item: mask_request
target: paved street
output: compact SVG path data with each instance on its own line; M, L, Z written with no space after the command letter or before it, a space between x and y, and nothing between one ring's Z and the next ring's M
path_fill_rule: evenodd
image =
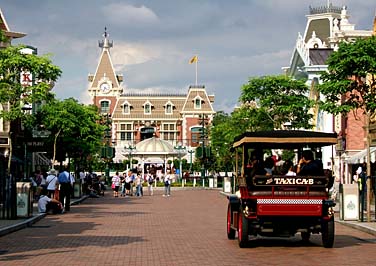
M168 198L162 197L161 191L156 191L155 195L141 198L112 198L109 192L104 198L85 200L81 205L72 206L71 212L61 215L49 215L31 227L0 237L0 265L232 265L368 265L374 265L376 260L375 247L376 237L336 223L336 241L333 249L326 249L321 246L321 236L314 235L310 244L303 247L299 236L289 239L257 239L254 247L240 249L236 240L227 240L226 231L226 198L216 190L186 190L182 191L172 191L172 196Z

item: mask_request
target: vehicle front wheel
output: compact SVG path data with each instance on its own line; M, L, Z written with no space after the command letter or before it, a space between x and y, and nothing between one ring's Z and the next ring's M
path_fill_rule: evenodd
M332 248L334 243L335 225L334 221L334 217L333 217L328 221L323 221L322 224L322 228L321 230L323 246L326 248Z
M249 226L248 220L245 216L241 207L239 211L238 222L238 239L239 247L243 248L247 246L249 238L248 239L249 230Z
M227 235L228 239L232 239L231 240L235 239L235 235L236 231L231 226L232 218L231 205L229 202L228 206L227 215Z

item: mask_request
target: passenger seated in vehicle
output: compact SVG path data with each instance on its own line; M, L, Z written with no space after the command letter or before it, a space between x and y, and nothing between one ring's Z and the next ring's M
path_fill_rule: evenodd
M275 162L272 157L267 157L264 162L264 172L263 174L267 176L269 176L273 175L274 165L275 167Z
M288 176L296 176L296 172L295 171L293 162L290 160L286 160L283 165L282 170L282 174Z
M307 175L316 176L324 176L323 166L321 161L317 160L314 160L313 153L311 150L304 150L302 153L302 157L299 161L297 168L297 175L302 176L309 176Z

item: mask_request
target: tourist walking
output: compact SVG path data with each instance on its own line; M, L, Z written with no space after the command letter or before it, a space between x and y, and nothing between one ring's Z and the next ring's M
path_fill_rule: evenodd
M169 197L170 195L171 178L171 176L170 171L168 171L166 176L164 178L164 192L163 196L165 196Z
M60 185L60 188L59 199L65 211L70 211L70 202L72 190L71 180L71 176L69 172L68 171L69 167L65 167L64 171L61 172L58 176L58 181Z
M118 197L118 193L120 184L120 179L119 174L117 171L114 176L112 178L112 188L114 197Z
M48 175L46 179L47 187L48 197L53 198L55 198L55 191L58 183L57 172L55 169L51 169L48 173Z
M152 174L148 173L147 175L148 189L149 196L152 196L153 194L153 187L154 179Z

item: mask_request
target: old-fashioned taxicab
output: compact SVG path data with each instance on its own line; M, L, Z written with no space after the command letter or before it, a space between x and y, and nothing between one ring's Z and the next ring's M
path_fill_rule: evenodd
M330 133L296 130L274 130L276 131L248 132L235 139L233 146L236 160L235 166L236 180L238 190L236 194L228 195L227 226L227 233L228 239L235 239L237 234L239 247L250 246L250 236L281 237L290 237L299 232L303 241L309 241L311 234L321 234L323 246L327 248L333 247L335 234L334 211L335 201L329 197L329 190L333 185L334 179L332 175L326 174L319 176L314 175L294 176L287 176L276 171L271 174L259 174L255 171L249 171L251 161L271 150L287 150L294 151L298 159L304 149L309 149L320 155L320 148L338 143L336 133Z

